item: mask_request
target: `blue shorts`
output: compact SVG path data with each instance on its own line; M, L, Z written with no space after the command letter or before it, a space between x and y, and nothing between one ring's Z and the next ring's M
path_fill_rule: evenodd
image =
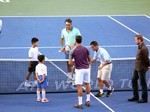
M41 83L38 82L37 88L43 89L41 88L47 88L47 84L48 80L47 82L47 76L45 76L45 78L43 82ZM42 80L42 75L41 75L37 77L40 78L38 79Z

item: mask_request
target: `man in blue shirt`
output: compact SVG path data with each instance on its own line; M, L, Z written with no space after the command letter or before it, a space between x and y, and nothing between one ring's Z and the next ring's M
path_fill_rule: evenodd
M96 41L92 41L90 44L91 47L94 52L95 50L94 55L94 56L92 60L91 59L91 63L92 63L96 61L100 61L101 64L100 65L98 68L98 73L97 77L99 85L99 89L100 89L98 93L94 96L99 97L104 97L103 86L103 84L107 85L105 86L108 87L108 91L106 95L108 98L111 95L114 90L109 83L110 77L111 77L112 65L112 61L110 56L108 52L103 48L101 48L99 47L97 42Z

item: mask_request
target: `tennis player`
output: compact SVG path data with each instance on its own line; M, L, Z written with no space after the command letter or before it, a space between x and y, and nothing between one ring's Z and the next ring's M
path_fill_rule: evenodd
M28 55L29 55L29 59L36 60L34 61L29 61L28 67L28 71L26 75L26 80L24 85L27 87L31 87L31 83L30 85L29 80L30 76L33 72L34 76L34 82L33 87L36 87L37 83L35 72L35 68L38 63L37 56L38 58L39 52L37 47L38 45L38 40L39 42L38 38L34 38L36 37L32 38L32 41L31 39L32 46L29 50Z
M1 19L0 20L0 34L2 30L2 25L3 23Z
M44 65L45 60L45 56L43 55L39 55L38 57L39 63L36 67L36 77L38 82L37 89L37 102L41 102L40 101L44 103L46 103L50 101L46 98L46 94L47 82L47 69L46 65ZM41 99L40 92L42 88L42 101Z
M67 45L71 46L72 49L75 45L75 40L76 36L81 35L80 31L78 31L80 30L72 26L72 20L70 19L66 19L65 22L66 28L62 29L61 34L60 42L61 48L62 53L64 50L65 49L63 49L65 45ZM72 66L69 65L67 61L67 65L68 77L68 81L67 79L66 83L71 83L72 82L71 77L72 79ZM68 59L69 59L69 53L65 53L65 58ZM73 77L74 79L74 76Z
M149 58L149 52L147 47L144 42L144 39L142 35L139 34L135 36L135 42L138 46L136 58L135 64L135 68L132 79L133 96L133 97L127 100L131 102L143 103L147 103L148 101L148 91L146 81L146 76L147 70L148 70L150 65ZM141 99L139 98L139 94L138 87L139 89L138 85L139 87L138 83L138 79L140 83L140 85L142 88L142 94Z
M95 50L94 55L94 56L92 60L91 59L91 63L95 62L95 61L99 60L101 64L100 65L98 68L98 73L97 78L99 86L99 90L100 89L98 93L94 96L99 97L104 97L103 86L103 84L107 85L105 86L108 87L108 91L106 95L108 98L111 95L114 90L109 83L109 82L111 75L112 67L112 63L111 58L108 52L103 48L99 47L97 41L92 41L90 44L91 47L94 52Z
M85 83L86 91L86 96L87 96L85 105L88 106L90 106L90 71L89 62L91 61L90 54L86 47L85 47L81 45L82 39L82 37L80 36L76 36L76 48L73 48L71 52L70 51L69 62L70 65L74 65L75 63L75 73L76 71L75 80L75 84L77 85L78 93L78 105L77 103L74 107L76 108L83 109L82 102L82 84ZM74 62L73 60L74 58Z

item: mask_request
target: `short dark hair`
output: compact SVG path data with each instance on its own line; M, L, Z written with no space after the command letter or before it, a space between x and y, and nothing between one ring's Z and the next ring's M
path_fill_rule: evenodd
M31 41L32 44L37 42L38 40L39 42L38 38L34 37L33 37Z
M66 19L65 22L66 23L67 22L71 24L72 22L73 21L69 18L70 19Z
M45 58L45 56L43 55L39 55L38 58L39 62L42 62Z
M134 37L137 37L137 39L142 41L143 43L144 39L143 36L141 34L138 34Z
M80 44L81 42L82 44L82 36L76 36L76 42Z
M90 44L90 45L97 46L98 46L98 42L96 41L92 41Z

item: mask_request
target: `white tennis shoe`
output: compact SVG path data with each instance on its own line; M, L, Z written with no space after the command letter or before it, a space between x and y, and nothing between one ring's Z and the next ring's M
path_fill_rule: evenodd
M41 98L37 98L37 102L41 102Z
M44 100L43 98L41 102L44 103L48 103L50 101L46 98L44 98Z
M24 85L26 87L31 87L31 84L27 82L25 82Z

